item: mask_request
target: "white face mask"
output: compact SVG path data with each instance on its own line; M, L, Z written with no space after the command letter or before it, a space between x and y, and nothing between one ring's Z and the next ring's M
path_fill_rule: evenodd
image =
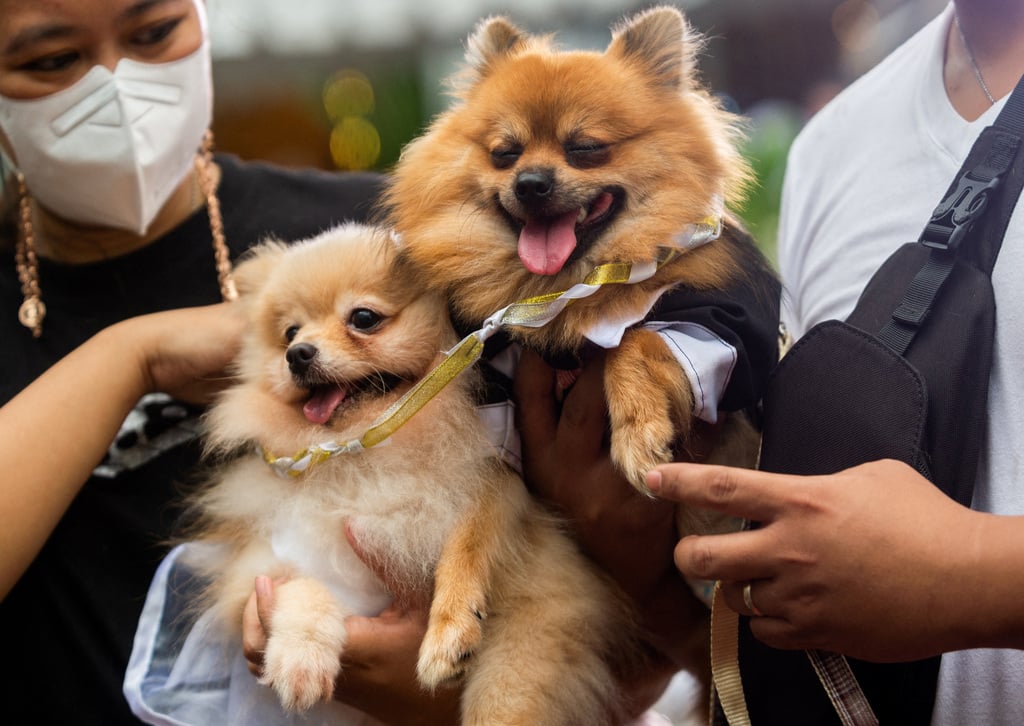
M94 66L75 85L39 99L16 100L0 96L0 126L6 135L29 192L43 206L63 218L77 223L126 229L143 235L161 208L188 173L212 116L212 76L204 9L197 2L203 33L202 45L192 54L169 63L149 64L121 58L113 73L103 66Z

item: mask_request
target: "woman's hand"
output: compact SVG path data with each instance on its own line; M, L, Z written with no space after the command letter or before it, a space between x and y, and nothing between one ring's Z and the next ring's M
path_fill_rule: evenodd
M116 324L99 335L122 337L134 347L146 391L160 391L189 403L208 403L214 394L232 382L226 370L239 348L245 324L245 314L237 303L221 303L215 305L174 310L129 319Z
M660 497L760 522L759 528L733 534L684 537L674 551L678 568L688 576L722 580L726 602L740 613L752 615L752 634L773 647L830 650L869 660L890 661L916 659L959 648L1002 645L1020 648L1024 631L1024 610L1019 593L1024 592L1024 519L981 514L956 504L910 467L895 461L876 461L828 476L800 477L721 467L675 464L658 467L648 477L648 484ZM749 603L744 602L743 587L750 583Z

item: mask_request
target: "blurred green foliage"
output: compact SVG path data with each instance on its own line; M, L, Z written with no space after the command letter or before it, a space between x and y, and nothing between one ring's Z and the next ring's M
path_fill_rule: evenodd
M799 110L791 105L778 102L766 102L751 110L749 114L750 121L749 134L744 146L744 154L754 169L756 180L740 213L748 228L771 261L775 263L777 259L777 230L782 187L788 151L793 140L801 125Z
M370 118L378 129L381 140L381 149L377 167L382 170L390 169L396 162L404 144L419 134L427 121L424 117L424 103L422 83L418 70L411 65L396 64L376 67L366 72L376 92L376 107Z

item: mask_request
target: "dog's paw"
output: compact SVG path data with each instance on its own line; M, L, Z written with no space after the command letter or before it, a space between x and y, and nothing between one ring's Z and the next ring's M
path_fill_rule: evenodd
M612 430L610 451L612 459L633 486L645 494L650 493L646 485L646 474L657 465L672 461L672 443L675 432L669 420L658 421L653 418L642 422L636 421L614 425Z
M313 640L298 641L293 638L276 638L272 635L268 642L264 656L264 670L260 682L273 688L285 709L291 711L305 711L319 702L330 700L333 695L335 681L340 671L340 655L337 647Z
M297 577L282 584L276 589L274 606L270 620L269 636L264 654L264 668L261 683L271 686L276 692L284 708L291 711L306 711L318 702L329 700L333 695L335 681L341 669L340 656L347 640L344 621L345 612L324 585L312 578Z
M478 648L483 636L483 622L487 617L482 605L431 613L430 621L420 649L417 670L420 682L426 687L432 689L461 678L472 656Z
M646 474L655 466L672 460L673 444L689 432L676 427L685 428L693 412L693 393L688 378L664 340L656 332L640 329L628 330L619 347L608 354L604 376L604 384L611 429L611 455L614 462L634 487L643 493L650 494L645 482Z

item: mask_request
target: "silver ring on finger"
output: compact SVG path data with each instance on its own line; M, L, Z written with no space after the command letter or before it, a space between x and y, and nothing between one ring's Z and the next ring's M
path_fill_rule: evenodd
M744 586L742 590L742 595L744 604L748 611L754 616L763 616L763 612L759 610L754 603L752 595L752 583L748 581Z

